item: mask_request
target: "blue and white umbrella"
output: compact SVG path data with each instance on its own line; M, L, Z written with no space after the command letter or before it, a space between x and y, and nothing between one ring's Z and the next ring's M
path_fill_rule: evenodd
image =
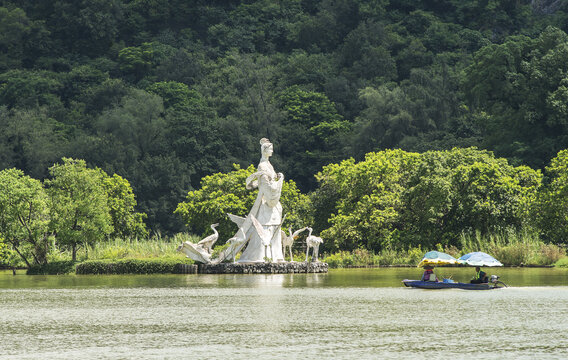
M436 251L430 251L425 254L423 258L418 265L418 267L429 266L439 266L455 264L458 263L456 259L450 255L442 252Z
M490 255L486 253L482 252L473 252L462 256L458 260L459 263L471 266L482 266L487 267L498 266L502 266L504 265Z

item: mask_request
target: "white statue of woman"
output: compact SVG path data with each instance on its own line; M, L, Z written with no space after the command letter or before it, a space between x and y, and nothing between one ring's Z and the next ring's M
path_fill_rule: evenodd
M258 229L253 226L249 226L246 230L246 236L250 239L238 262L264 262L266 257L270 258L272 262L280 262L284 260L282 249L280 229L282 218L282 205L279 203L284 177L282 173L277 174L269 161L269 157L273 155L273 145L268 139L264 138L260 140L262 155L256 172L247 178L246 185L249 190L258 187L259 191L257 198L249 214L248 218L255 218L262 227L262 229Z

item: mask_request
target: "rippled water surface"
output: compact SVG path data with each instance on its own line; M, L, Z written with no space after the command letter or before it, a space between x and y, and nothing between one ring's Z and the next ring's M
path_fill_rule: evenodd
M485 291L411 289L402 287L400 279L420 277L419 269L352 269L331 271L327 274L263 275L167 275L145 276L29 276L0 272L0 359L83 359L126 358L131 359L228 358L232 359L259 358L340 358L355 359L378 358L415 358L564 359L568 353L568 271L555 269L499 269L486 271L501 275L501 279L512 286L505 289ZM438 269L439 276L451 276L464 282L472 276L472 269Z

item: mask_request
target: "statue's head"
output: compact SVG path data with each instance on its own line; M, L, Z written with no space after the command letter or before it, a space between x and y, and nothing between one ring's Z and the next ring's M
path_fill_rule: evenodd
M262 155L266 156L268 157L272 155L273 151L273 144L266 138L262 138L260 141Z

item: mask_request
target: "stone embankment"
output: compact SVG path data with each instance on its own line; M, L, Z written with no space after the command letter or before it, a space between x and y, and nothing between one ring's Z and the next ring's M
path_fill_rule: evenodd
M328 273L328 264L321 262L291 262L289 263L248 263L250 264L234 263L208 264L199 264L197 272L201 274L272 274L295 273Z

